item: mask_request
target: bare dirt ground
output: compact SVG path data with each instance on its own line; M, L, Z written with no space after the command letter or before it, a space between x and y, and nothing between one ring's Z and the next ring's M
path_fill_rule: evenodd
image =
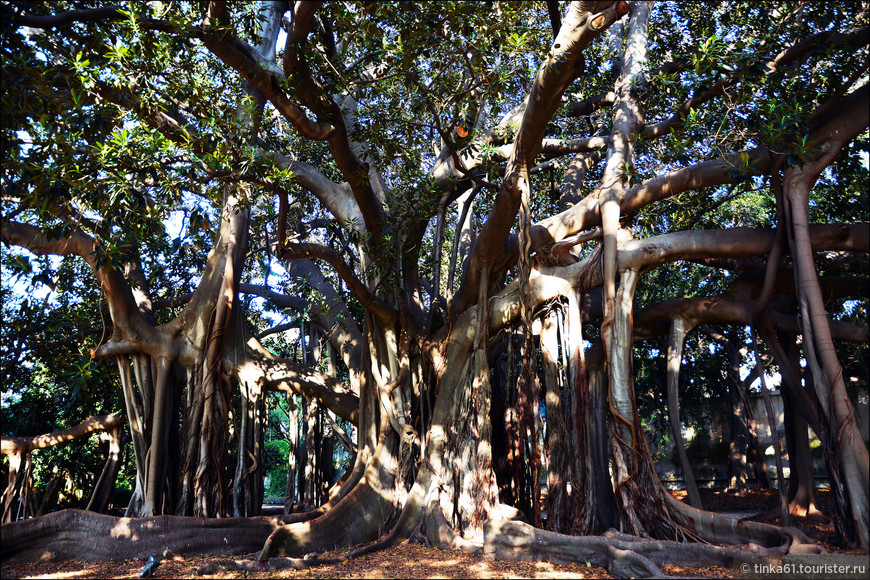
M568 566L546 563L491 561L456 550L446 551L405 543L393 548L337 564L328 564L301 571L226 572L204 576L210 578L477 578L509 579L522 578L546 579L611 578L606 570L581 563ZM7 565L0 566L0 578L92 579L97 578L137 578L145 562L135 560L95 563L72 561ZM778 523L778 492L774 490L751 490L743 496L737 496L718 490L704 490L700 492L704 507L715 511L756 513L752 520ZM210 562L228 560L224 557L201 557L186 555L163 561L154 574L154 578L194 578L196 570ZM837 547L834 527L818 525L801 518L792 523L801 529L812 539L833 553L852 553ZM662 568L667 575L678 576L724 578L738 577L737 571L718 567L699 568L669 566ZM826 491L819 490L819 508L827 512L830 500ZM322 558L334 558L347 551L323 554ZM678 491L673 494L680 499L685 493ZM256 558L254 554L237 558Z

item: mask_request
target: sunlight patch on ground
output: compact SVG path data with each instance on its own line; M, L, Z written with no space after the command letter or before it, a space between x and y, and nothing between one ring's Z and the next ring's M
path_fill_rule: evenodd
M549 562L536 562L535 565L539 572L546 572L546 576L549 578L566 579L566 580L574 578L584 578L583 574L577 574L576 572L572 571L557 570L553 564ZM589 565L587 562L587 568Z

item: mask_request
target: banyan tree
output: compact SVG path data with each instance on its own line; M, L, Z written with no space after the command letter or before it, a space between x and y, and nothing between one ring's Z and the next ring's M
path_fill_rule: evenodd
M702 334L739 388L741 368L781 375L789 436L779 446L797 467L808 462L807 426L819 437L834 501L831 516L843 545L867 549L870 533L868 453L846 388L867 345L868 30L867 2L191 2L99 3L3 2L3 207L4 293L21 295L66 267L66 293L99 292L74 341L114 381L136 475L126 519L68 510L3 525L3 558L78 557L109 559L159 551L221 553L261 550L261 559L293 558L379 539L369 550L411 538L508 557L602 562L616 575L650 575L666 562L730 563L747 544L756 553L807 552L817 548L796 528L736 521L702 509L687 460L682 461L690 503L676 501L660 481L644 428L636 382L642 341L657 340L667 361L667 411L680 437L678 384L686 337ZM292 397L305 452L292 457L305 501L280 516L262 516L265 429L270 391ZM778 473L787 513L815 513L812 472L793 466L789 488ZM4 350L4 365L56 355L51 326ZM349 468L331 475L334 445L354 454ZM273 346L276 328L299 343L296 358ZM75 552L83 536L95 539L87 556Z

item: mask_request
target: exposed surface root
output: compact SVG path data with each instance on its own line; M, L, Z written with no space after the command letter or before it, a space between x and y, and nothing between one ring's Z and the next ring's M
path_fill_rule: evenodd
M824 548L816 545L799 529L791 527L780 527L768 524L743 520L735 520L723 515L694 508L675 499L669 494L663 494L667 501L671 504L672 510L680 519L678 523L706 541L717 544L732 545L746 545L748 550L761 554L776 555L792 553L824 553Z
M341 547L359 544L375 539L381 526L393 508L389 491L392 487L396 468L396 438L390 435L383 437L373 459L361 481L329 511L315 519L278 528L266 539L259 556L260 561L279 556L297 557L314 552L324 552Z
M476 555L482 552L481 546L462 537L454 531L441 510L439 502L432 501L423 518L418 529L433 547L444 549L458 549Z
M616 578L653 578L665 576L659 567L678 563L682 566L699 567L713 566L734 567L738 564L775 564L779 561L772 556L788 553L818 553L818 547L810 543L791 542L788 549L773 547L767 548L751 543L742 549L727 548L705 544L655 540L633 536L610 530L603 536L571 536L545 531L520 521L491 520L485 525L484 553L487 558L521 561L545 561L556 564L568 564L586 562L605 568ZM787 533L803 536L801 532L794 530Z
M160 516L148 518L121 518L79 510L64 510L39 517L2 525L2 562L9 563L75 559L85 561L115 561L138 558L145 559L150 555L160 554L168 550L176 554L188 554L227 555L252 552L261 548L267 537L283 524L295 521L294 516L233 518L200 518L169 516Z
M229 560L209 563L196 570L195 575L208 575L231 571L250 572L278 571L283 570L304 570L319 565L335 564L348 560L346 558L320 559L316 557L300 558L278 557L262 561L258 560Z
M545 531L519 521L491 520L484 525L484 556L490 559L529 561L546 561L557 564L567 564L585 562L605 568L616 578L660 578L666 576L653 561L635 550L636 544L609 539L599 536L571 536Z

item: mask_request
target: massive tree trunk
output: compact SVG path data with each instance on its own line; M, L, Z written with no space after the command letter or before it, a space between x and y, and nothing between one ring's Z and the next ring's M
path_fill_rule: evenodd
M482 544L491 555L603 562L614 575L656 575L667 550L700 563L732 563L735 551L674 541L697 540L777 553L814 549L798 531L730 519L675 501L659 482L641 423L634 386L635 290L642 274L676 260L743 260L767 253L785 234L756 228L693 229L634 240L641 230L631 216L650 203L703 187L735 183L734 168L745 167L745 177L780 170L764 147L678 169L633 186L637 136L656 138L685 120L694 105L724 92L724 84L692 98L671 119L647 128L644 120L651 2L632 2L631 18L613 27L609 45L615 91L582 110L614 104L614 122L581 147L608 146L600 187L580 202L580 182L603 154L596 151L574 159L561 201L577 201L561 214L531 226L533 177L538 156L562 145L543 140L569 86L583 73L582 49L629 10L625 2L572 2L526 101L505 117L504 135L516 130L499 186L485 180L471 148L460 156L441 126L442 151L431 173L442 195L403 214L401 227L389 221L405 200L387 186L357 137L355 83L346 85L343 107L313 75L324 62L334 69L335 40L320 2L295 2L284 19L280 3L264 3L258 48L236 38L226 3L214 1L195 35L222 62L242 75L254 108L239 105L231 143L312 193L333 219L328 244L300 242L288 224L290 192L246 166L208 176L223 180L220 226L197 288L177 317L158 327L140 264L131 264L125 275L94 258L98 243L77 229L68 240L54 240L25 224L3 223L3 238L42 253L77 254L91 264L110 307L114 334L94 355L116 357L136 456L136 491L127 512L147 519L106 519L68 511L28 524L4 529L4 558L72 557L75 543L88 540L94 558L132 557L171 542L173 550L224 554L262 547L260 559L330 550L386 536L369 551L412 537L464 549ZM855 546L868 545L867 451L859 437L832 342L832 327L821 299L812 251L866 251L867 226L809 226L808 188L842 146L865 126L866 88L847 98L835 124L812 130L828 148L818 161L786 169L783 189L808 372L814 396L802 395L794 376L788 395L804 420L820 428L837 501L838 527ZM308 313L300 333L303 366L278 358L249 336L239 298L255 196L247 182L263 183L278 196L277 240L264 243L293 277L319 292L323 302L312 304L274 294L265 284L244 290ZM282 518L183 519L159 514L198 516L257 515L262 501L264 393L271 389L303 396L290 430L298 460L290 463L285 511L299 498L305 512ZM312 166L261 148L259 129L265 100L305 138L322 142L346 183L333 183ZM699 322L676 308L663 318L671 321L668 361L668 394L672 428L681 451L677 379L685 334ZM331 425L326 408L351 420L358 427L353 468L332 487ZM457 179L476 184L463 195L445 293L450 305L442 325L440 242ZM540 316L548 495L546 532L515 521L521 514L540 527L540 397L533 323ZM427 205L439 207L428 326L418 259L433 211ZM349 389L331 373L315 371L314 327L325 335L348 369ZM698 298L729 312L718 323L755 326L751 291L747 296ZM600 337L586 350L580 302L598 286L603 296ZM469 209L483 187L494 193L481 203L493 207L472 247ZM349 309L314 260L328 264L361 308ZM789 410L795 454L805 452L799 417ZM701 505L687 459L680 455L692 505ZM274 61L279 24L288 34L281 68ZM800 472L794 500L803 506L807 476ZM465 262L461 285L451 297L456 262ZM731 376L747 417L746 385ZM561 533L598 534L619 527L602 538L570 538ZM571 249L600 237L592 252ZM307 38L316 28L319 44L315 54ZM731 375L741 363L729 349ZM659 318L640 330L654 335ZM493 355L507 343L506 361ZM519 212L518 233L510 235Z

